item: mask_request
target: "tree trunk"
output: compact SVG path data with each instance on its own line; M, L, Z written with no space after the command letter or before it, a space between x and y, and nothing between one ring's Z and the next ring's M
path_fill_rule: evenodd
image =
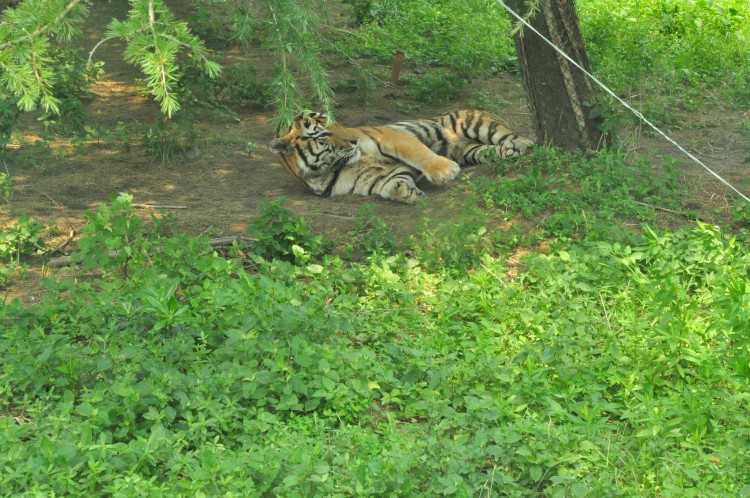
M515 41L528 102L531 109L537 135L537 144L558 147L568 150L592 150L607 144L609 138L600 130L601 118L590 117L590 103L596 101L597 92L590 79L528 28L524 27L515 34ZM528 19L527 0L506 0L506 4L519 15L527 19L534 28L560 48L582 67L590 72L590 64L581 33L574 0L538 0L538 10ZM511 16L514 26L519 21Z

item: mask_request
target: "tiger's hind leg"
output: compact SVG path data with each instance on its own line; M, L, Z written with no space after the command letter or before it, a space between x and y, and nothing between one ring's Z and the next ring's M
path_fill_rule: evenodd
M353 194L365 196L377 195L386 199L413 204L426 195L417 187L416 182L423 177L418 170L392 161L367 158L360 162L343 168L336 180L336 186L332 191L332 195Z
M409 204L414 204L421 199L425 198L425 194L416 186L416 180L414 174L418 175L419 172L411 168L399 166L393 170L390 174L379 182L379 195L384 198Z
M495 147L502 158L505 159L516 158L526 154L529 148L535 144L528 138L518 135L512 135L503 142Z
M517 158L527 153L530 147L534 145L533 141L508 129L501 119L487 112L470 110L466 111L455 111L439 118L437 122L442 126L443 136L453 136L446 155L462 165L469 165L485 163L488 151L494 149L502 159Z

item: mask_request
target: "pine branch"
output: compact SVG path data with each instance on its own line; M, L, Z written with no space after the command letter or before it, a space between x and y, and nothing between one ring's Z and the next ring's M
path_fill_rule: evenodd
M56 31L50 27L55 27L59 25L77 5L83 2L85 4L89 4L92 0L71 0L62 11L61 13L56 16L54 20L44 25L38 27L30 33L27 33L18 39L6 42L0 44L0 51L4 50L7 48L17 45L26 39L32 40L41 35L51 31Z

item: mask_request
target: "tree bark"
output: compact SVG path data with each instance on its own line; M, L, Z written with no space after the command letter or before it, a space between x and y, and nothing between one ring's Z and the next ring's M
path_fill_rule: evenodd
M568 150L592 150L608 144L608 136L601 131L601 117L590 117L591 103L596 102L597 92L592 81L569 61L551 47L535 33L524 27L514 35L525 89L537 134L537 144L558 147ZM506 4L519 15L527 19L534 28L560 48L582 67L591 73L590 64L581 33L574 0L538 0L538 8L529 19L527 0L506 0ZM511 16L514 26L519 22Z

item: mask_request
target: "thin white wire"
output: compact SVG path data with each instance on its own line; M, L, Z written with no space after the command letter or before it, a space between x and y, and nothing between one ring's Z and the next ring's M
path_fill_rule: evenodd
M510 8L501 0L496 0L496 2L506 9L509 13L542 39L556 51L564 57L610 95L639 118L643 122L676 147L691 159L702 167L726 186L732 190L750 204L750 199L735 187L710 168L688 151L654 125L639 111L630 106L627 102L618 96L598 79L582 67L574 60L532 26L524 19Z

